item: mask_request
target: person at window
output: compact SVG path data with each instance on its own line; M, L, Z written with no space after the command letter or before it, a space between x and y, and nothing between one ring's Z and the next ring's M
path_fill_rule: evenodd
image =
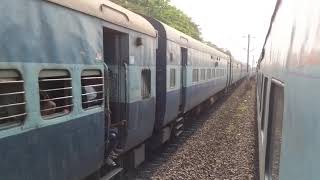
M45 92L40 92L40 98L41 100L45 100L46 101L41 101L40 105L41 113L42 116L47 116L55 113L56 103L53 101L47 99L50 99L49 95Z
M84 97L83 95L83 100L81 101L86 102L88 102L84 104L86 108L89 107L95 106L95 105L99 104L99 101L95 101L95 98L96 100L98 95L97 92L94 87L90 86L85 86L83 89L83 90L86 95Z

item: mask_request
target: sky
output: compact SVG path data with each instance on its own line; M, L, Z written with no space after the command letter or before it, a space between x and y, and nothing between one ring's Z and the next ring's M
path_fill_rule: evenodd
M251 34L251 45L250 49L251 53L250 58L250 64L252 64L252 59L258 60L261 50L269 25L271 16L273 12L276 0L171 0L171 4L182 10L184 12L200 27L204 40L210 41L219 47L229 49L235 58L243 62L247 62L247 52L246 52L248 41L247 35Z

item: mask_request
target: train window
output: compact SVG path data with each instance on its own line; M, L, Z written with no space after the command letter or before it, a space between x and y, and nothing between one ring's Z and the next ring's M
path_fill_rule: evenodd
M104 79L102 74L100 70L84 70L81 75L82 96L82 105L83 109L87 109L102 106L104 98L104 87L103 89L104 83Z
M193 69L192 78L192 82L198 82L199 80L199 69Z
M215 69L212 69L212 73L210 74L212 74L212 78L215 78L216 74L215 76Z
M259 92L260 102L261 102L262 91L263 81L264 83L263 79L264 81L264 76L261 72L260 83L260 88Z
M171 51L170 56L170 62L173 62L173 53Z
M211 79L211 69L207 69L207 78L208 80Z
M283 116L284 106L284 88L281 83L271 82L269 105L268 127L267 138L266 154L265 165L265 173L268 179L279 179L280 156L281 154L282 131Z
M260 104L259 105L260 109L260 113L262 110L262 105L263 99L262 95L263 91L263 87L265 83L265 81L268 79L262 75L262 79L260 88L259 92L260 96Z
M72 78L67 70L42 70L39 75L39 84L40 106L40 110L41 114L44 119L51 119L60 116L68 114L72 111L73 106L72 99Z
M262 111L262 115L261 120L262 118L261 125L261 129L263 132L264 128L264 123L265 125L264 119L265 113L266 99L267 89L268 83L268 79L266 76L264 79L263 94L263 98L262 102L263 100L262 104L263 102Z
M0 129L3 128L7 128L12 126L17 125L22 123L26 116L25 106L26 104L24 97L24 82L21 75L18 71L14 70L0 70Z
M221 70L220 69L216 69L216 77L220 77L220 74Z
M261 77L260 73L258 73L257 78L257 94L260 99L260 91L259 91L261 84Z
M176 85L176 69L170 69L170 88L174 88Z
M206 73L205 69L201 69L200 75L200 79L201 81L205 80L205 73Z
M141 95L143 99L149 98L151 94L151 73L150 69L143 69L141 73Z

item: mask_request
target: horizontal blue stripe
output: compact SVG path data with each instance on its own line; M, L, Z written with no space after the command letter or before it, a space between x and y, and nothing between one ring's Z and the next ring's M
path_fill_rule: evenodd
M89 174L98 169L102 162L104 151L104 117L103 113L98 113L73 120L68 122L41 128L17 135L0 139L0 180L21 180L25 179L36 180L75 180L82 179Z

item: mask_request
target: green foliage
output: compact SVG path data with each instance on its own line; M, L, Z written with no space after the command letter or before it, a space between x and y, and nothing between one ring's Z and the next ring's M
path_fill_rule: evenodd
M170 5L170 0L111 0L111 1L120 5L128 9L137 13L149 16L159 20L180 31L198 40L202 41L201 34L200 30L198 25L194 23L190 17L189 17L183 12L172 5Z

